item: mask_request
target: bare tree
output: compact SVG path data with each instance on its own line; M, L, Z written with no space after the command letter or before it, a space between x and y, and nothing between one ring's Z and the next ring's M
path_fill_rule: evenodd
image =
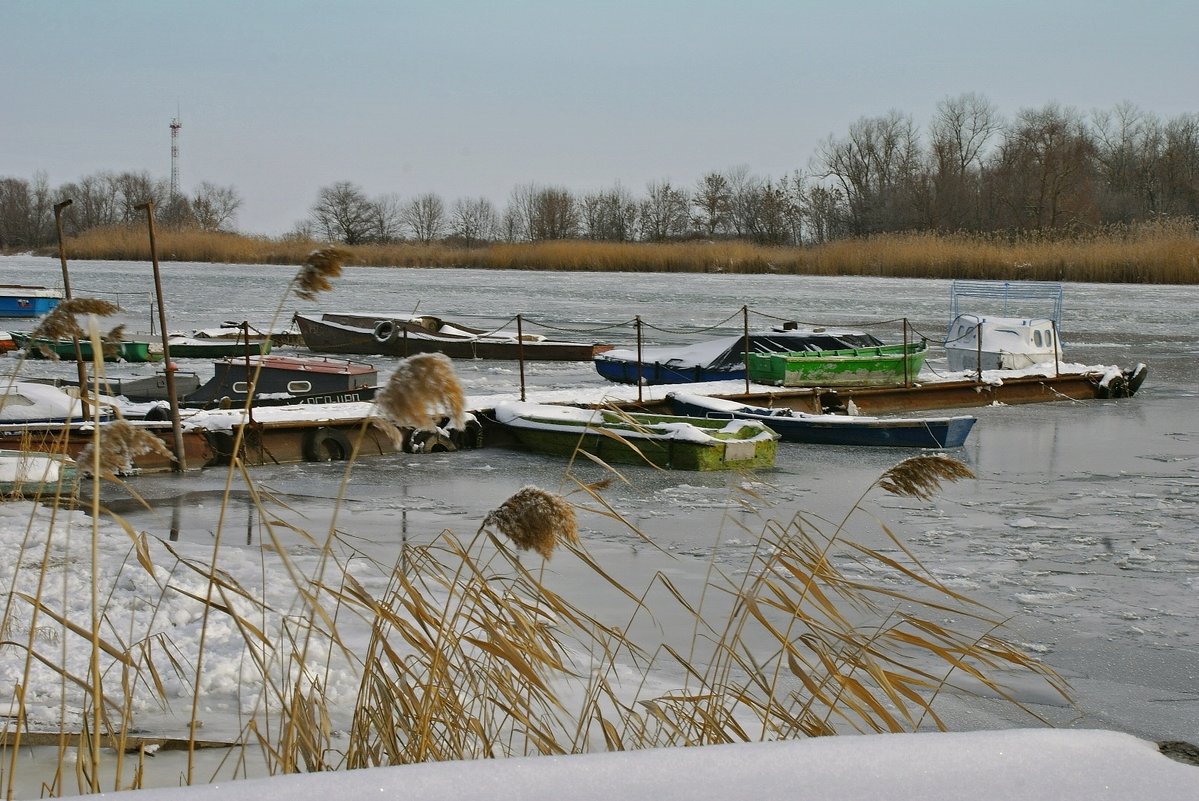
M451 212L451 227L453 235L461 239L467 247L473 247L480 243L489 241L495 237L498 229L497 217L494 205L486 197L468 198L460 198L454 201Z
M993 105L982 96L970 93L942 100L938 105L930 129L932 199L926 218L930 225L953 229L980 226L979 180L987 147L1002 127L1002 120Z
M592 240L615 241L630 241L635 238L638 205L629 190L618 184L611 189L584 195L579 202L579 208L582 236Z
M379 197L371 201L368 213L370 234L368 239L373 242L391 242L402 238L403 224L403 206L398 195L391 193Z
M564 188L545 188L536 192L532 199L532 215L530 219L530 239L537 241L576 238L580 233L580 219L578 206L572 193Z
M317 200L309 213L314 232L326 239L352 245L368 241L372 233L373 219L372 204L359 187L348 181L342 181L323 188L319 191Z
M425 193L407 202L400 210L400 220L416 240L424 244L429 244L443 235L447 220L444 203L440 196L434 193Z
M117 187L120 221L126 223L136 223L145 219L145 212L136 207L152 200L156 208L163 208L169 195L169 185L166 181L154 179L147 171L139 172L123 172L116 175L114 179Z
M504 213L503 228L506 241L533 240L533 221L536 214L535 201L537 195L541 190L534 182L513 187Z
M647 184L647 195L640 205L640 223L642 238L651 241L659 242L683 236L687 233L690 220L688 210L690 201L685 191L674 188L668 180L658 181Z
M709 237L713 237L726 229L730 222L733 194L729 179L720 173L712 172L702 177L698 182L692 196L692 206L695 211L693 222L696 228Z
M191 208L196 226L205 231L228 230L232 228L236 213L242 204L242 200L234 186L218 186L206 181L200 183L191 199Z

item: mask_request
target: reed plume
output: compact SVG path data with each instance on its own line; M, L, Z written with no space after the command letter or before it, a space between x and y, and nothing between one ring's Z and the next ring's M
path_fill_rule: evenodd
M84 339L85 335L78 321L78 315L89 314L100 316L108 316L119 310L118 306L112 302L90 298L73 298L60 302L51 312L47 314L30 334L30 340L46 358L58 360L57 354L43 345L36 344L38 340ZM123 326L117 326L109 336L114 334L123 331Z
M333 287L329 279L339 277L344 263L349 259L351 254L345 250L333 247L316 249L308 255L296 278L297 287L295 291L300 298L313 301L318 293L331 290Z
M101 472L105 474L129 473L134 469L133 460L136 456L152 452L158 453L174 461L176 457L161 439L146 429L133 426L130 422L122 419L107 424L101 427L98 432L99 464ZM76 462L85 470L89 470L93 462L93 449L94 441L80 451Z
M930 454L912 457L902 461L886 471L876 484L881 488L894 495L911 497L928 501L944 482L976 477L970 469L960 462L942 454Z
M530 485L519 490L486 516L479 530L491 527L506 535L519 550L534 550L548 561L560 541L578 543L577 524L573 508L560 496Z
M402 359L385 386L376 396L376 404L385 417L398 426L416 428L435 426L442 417L449 417L454 428L462 428L464 424L464 392L448 357L439 353L416 354Z

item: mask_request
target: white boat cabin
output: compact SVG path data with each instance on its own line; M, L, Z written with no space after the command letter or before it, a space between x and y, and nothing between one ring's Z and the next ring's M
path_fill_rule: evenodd
M1023 318L987 316L965 313L957 316L950 324L945 343L948 365L950 371L1020 369L1040 364L1052 364L1061 359L1061 350L1053 321L1045 318Z

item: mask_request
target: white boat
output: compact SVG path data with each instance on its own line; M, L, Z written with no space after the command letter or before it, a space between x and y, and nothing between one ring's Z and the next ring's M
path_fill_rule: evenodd
M0 381L0 424L14 424L19 425L41 423L85 422L81 401L54 386L33 382L17 382L10 384Z
M950 321L944 342L949 371L1019 370L1041 364L1054 364L1062 361L1062 348L1059 331L1063 288L1056 282L1014 282L957 280L951 286L951 304ZM1018 316L1014 311L1028 311L1031 307L1043 313L1039 316ZM974 311L961 311L964 300L974 307Z

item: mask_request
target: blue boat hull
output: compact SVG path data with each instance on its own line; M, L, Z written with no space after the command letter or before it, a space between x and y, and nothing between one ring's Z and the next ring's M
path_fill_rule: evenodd
M676 368L660 363L641 363L638 370L638 363L628 361L599 358L594 359L595 368L600 376L612 382L629 384L658 385L667 385L729 380L745 380L745 369L720 370L694 366L683 368Z
M762 422L779 434L782 441L810 444L926 448L953 448L962 446L976 421L972 416L960 416L937 418L856 418L827 415L781 415L775 410L747 406L736 412L714 410L673 396L669 398L673 412L678 415L723 419L747 419Z
M59 298L30 296L17 294L0 295L0 317L13 318L35 318L43 316L53 310L59 303Z

